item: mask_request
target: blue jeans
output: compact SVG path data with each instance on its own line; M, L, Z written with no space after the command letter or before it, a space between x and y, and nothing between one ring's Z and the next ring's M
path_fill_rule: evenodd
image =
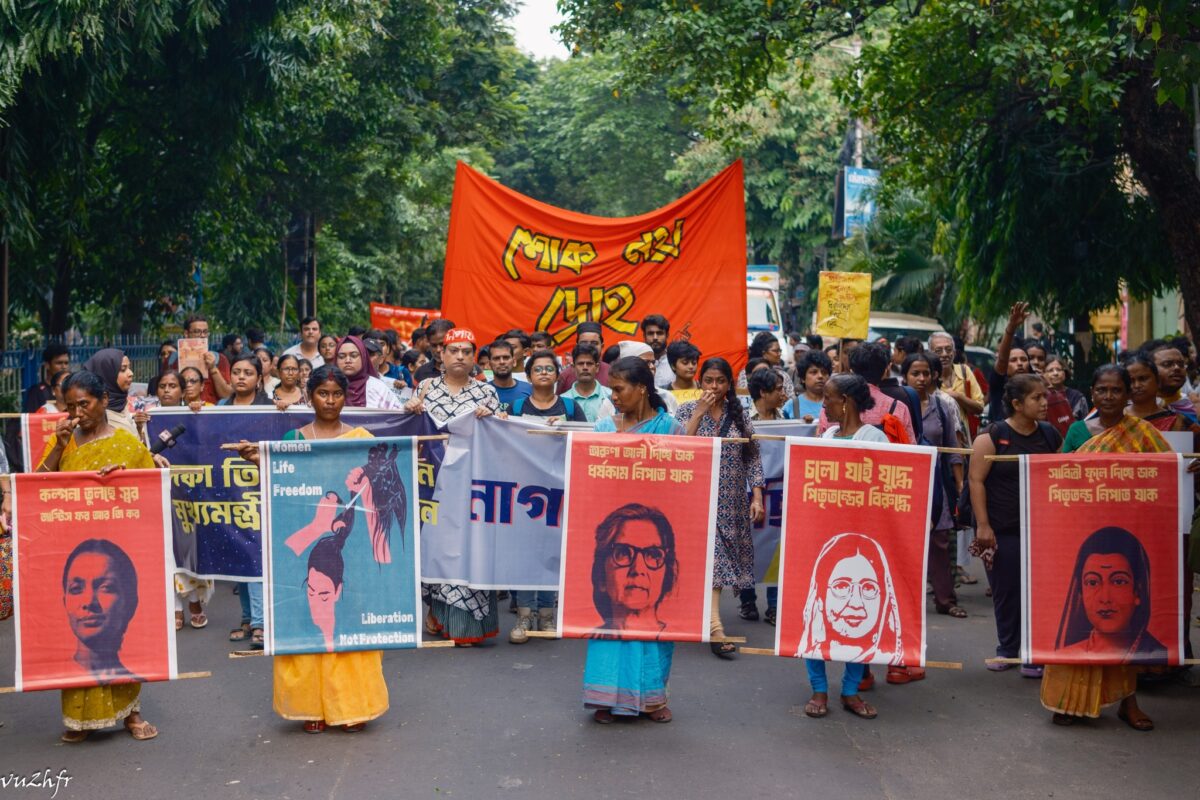
M557 592L542 590L522 590L513 592L518 608L530 608L535 612L542 609L554 608L557 601Z
M756 588L752 587L751 588L739 590L739 602L743 604L748 603L752 603L756 604L757 600ZM767 608L772 609L777 607L778 585L771 585L766 587L766 592Z
M242 624L249 623L252 629L260 629L264 627L263 620L263 584L260 580L241 583L239 589L239 598L242 610Z
M865 674L867 665L860 663L845 663L840 692L841 696L852 696L858 694L858 687ZM826 675L826 662L820 660L804 659L813 693L828 693L828 681Z

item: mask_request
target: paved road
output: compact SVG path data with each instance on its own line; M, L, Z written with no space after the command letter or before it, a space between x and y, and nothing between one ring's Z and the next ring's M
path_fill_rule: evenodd
M965 621L930 614L930 659L964 660L963 672L932 670L927 681L903 687L880 686L870 697L881 713L876 721L862 721L835 707L824 721L807 719L800 710L809 693L801 663L786 659L743 655L735 662L721 662L700 645L678 645L670 686L674 723L595 725L580 704L584 642L535 640L518 648L502 641L488 647L389 653L384 659L392 709L363 733L310 735L271 713L271 662L264 658L229 660L225 633L239 615L237 599L223 583L210 610L210 628L179 634L180 671L212 670L214 678L148 685L143 691L143 713L162 730L154 741L136 742L123 732L101 734L80 745L61 745L58 692L0 695L0 774L66 770L73 777L59 798L564 798L759 798L802 797L867 798L999 797L1012 798L1200 797L1194 764L1200 739L1200 691L1175 684L1152 687L1141 694L1142 706L1159 725L1155 733L1135 733L1106 711L1101 720L1068 728L1053 727L1037 700L1038 684L1015 673L986 673L982 661L994 645L989 602L980 586L964 587L961 601L971 614ZM746 634L750 645L769 646L774 628L736 619L733 597L725 596L724 614L730 634ZM0 682L12 675L12 624L4 623L0 636ZM0 788L0 797L49 798L49 790Z

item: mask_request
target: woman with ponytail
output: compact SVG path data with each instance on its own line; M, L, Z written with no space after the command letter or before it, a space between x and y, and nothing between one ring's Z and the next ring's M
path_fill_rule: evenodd
M751 438L755 431L746 417L736 392L731 365L721 357L706 359L700 370L701 398L680 406L675 419L684 426L686 435L749 439L746 443L722 442L718 503L712 611L709 629L713 638L724 638L724 631L719 610L720 590L727 586L737 590L754 587L754 556L751 524L764 518L763 491L765 480L757 445ZM714 641L711 646L714 654L723 659L732 659L735 648L731 643ZM747 495L746 486L751 486L751 495Z

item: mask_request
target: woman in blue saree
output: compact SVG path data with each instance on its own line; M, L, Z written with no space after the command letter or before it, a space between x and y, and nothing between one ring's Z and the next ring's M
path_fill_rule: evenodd
M593 719L602 725L613 722L616 716L636 716L644 714L654 722L671 722L671 713L667 705L667 687L674 647L672 642L594 639L588 642L584 679L584 700L586 708L594 710ZM644 360L635 356L618 359L610 368L609 385L612 392L611 400L618 413L596 423L595 432L673 435L682 434L682 427L666 412L666 408L654 385L652 372Z

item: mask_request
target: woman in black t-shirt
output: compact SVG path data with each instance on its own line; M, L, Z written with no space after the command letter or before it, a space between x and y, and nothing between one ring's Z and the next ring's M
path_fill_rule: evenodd
M586 416L580 404L571 401L571 408L566 407L568 400L555 393L559 372L557 357L553 351L546 349L536 351L527 361L525 368L532 387L531 395L514 402L513 415L548 418L552 422L567 421L587 422Z
M987 574L992 592L998 639L996 653L999 658L1014 658L1019 655L1021 623L1021 580L1019 531L1021 516L1019 466L1017 462L986 460L989 455L1015 455L1058 452L1063 441L1056 430L1045 421L1047 410L1046 385L1040 377L1028 374L1009 376L1003 396L1007 417L981 432L975 441L970 467L971 500L976 519L976 537L973 549L985 552L985 567L989 556L991 561ZM1040 678L1041 668L1023 664L1022 675ZM992 663L987 667L996 672L1009 668L1010 664Z

